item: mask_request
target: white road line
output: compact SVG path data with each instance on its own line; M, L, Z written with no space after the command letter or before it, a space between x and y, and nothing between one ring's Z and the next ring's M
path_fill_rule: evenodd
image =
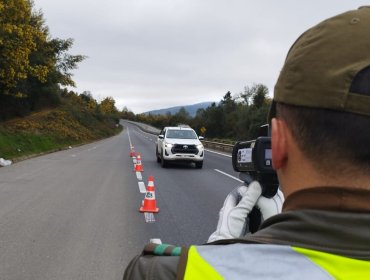
M146 193L146 188L144 182L138 182L138 186L139 186L140 193Z
M144 212L144 215L146 223L154 223L155 221L154 214L149 212Z
M146 188L144 182L142 182L142 177L141 172L136 172L136 176L139 182L138 181L138 185L140 193L146 193ZM144 212L145 223L153 223L155 222L155 218L153 213ZM162 243L160 239L151 239L151 243L159 244L163 244ZM129 130L127 127L128 139L129 137L130 149L132 146L132 144L130 136ZM133 157L133 163L136 164L137 162L137 161L136 157ZM152 140L147 137L143 135L145 138L150 140ZM134 133L137 133L136 129L135 131L134 129ZM142 201L142 205L143 207L143 202L145 201Z
M214 169L215 171L220 173L235 180L239 182L244 183L244 181L240 180L240 179L233 176L229 174L224 172L217 169Z
M136 172L136 176L138 180L142 180L142 177L141 172Z
M128 138L129 138L130 148L132 147L132 144L129 131L129 128L127 128Z
M227 157L233 158L232 157L231 155L222 153L216 152L212 150L204 149L208 152L209 152L220 155Z
M149 243L160 244L162 244L161 239L157 238L153 238L151 239L150 239Z

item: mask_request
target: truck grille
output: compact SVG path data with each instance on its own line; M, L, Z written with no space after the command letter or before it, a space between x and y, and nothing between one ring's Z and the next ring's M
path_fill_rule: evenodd
M176 144L172 147L171 152L174 154L180 153L191 154L198 154L198 150L195 145L189 145L183 144L185 145Z

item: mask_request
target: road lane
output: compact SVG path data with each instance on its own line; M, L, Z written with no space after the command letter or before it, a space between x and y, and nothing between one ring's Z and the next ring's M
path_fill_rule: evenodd
M142 217L137 215L136 202L142 197L135 189L136 180L129 171L133 162L127 157L127 151L121 147L127 146L127 139L124 134L89 145L24 161L0 170L0 279L120 279L125 265L133 254L138 253L138 247L148 240L142 234Z
M150 226L154 237L160 237L162 242L180 245L188 245L192 243L204 243L217 224L218 212L227 194L235 187L241 184L241 183L225 175L215 171L216 168L237 177L237 173L233 171L230 157L206 151L203 169L196 169L191 165L174 163L167 168L163 168L156 162L155 151L155 144L156 136L143 132L135 126L127 123L125 123L130 132L131 139L136 151L141 153L144 169L143 176L145 181L152 174L155 179L157 203L160 209L160 213L156 216L157 224Z
M230 158L207 152L203 169L196 169L192 166L176 164L164 170L155 160L155 136L144 133L135 126L126 123L127 128L119 135L102 141L28 160L0 169L0 279L121 279L125 267L130 259L141 251L145 243L154 238L160 238L164 242L179 245L199 244L204 243L215 228L219 209L227 193L240 183L216 171L218 169L237 176L232 170ZM141 153L144 168L142 183L147 184L148 176L153 175L156 189L157 205L161 210L155 216L155 223L146 223L143 214L138 211L144 194L140 193L132 161L129 156L130 148L128 132L136 151Z

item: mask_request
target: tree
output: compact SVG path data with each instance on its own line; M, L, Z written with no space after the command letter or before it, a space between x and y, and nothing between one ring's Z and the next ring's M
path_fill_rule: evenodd
M236 121L237 117L236 112L236 107L237 105L230 91L228 91L224 96L219 105L219 107L223 110L223 114L222 121L219 125L222 127L222 132L225 138L233 137L234 133L234 125Z
M121 118L129 120L135 120L135 114L125 106L124 106L121 112Z
M100 109L103 114L114 114L118 112L115 106L115 100L111 97L107 97L101 101L100 105Z
M36 110L60 104L60 96L62 92L61 86L74 86L74 82L70 71L76 68L78 63L82 61L85 57L81 55L71 55L67 53L73 43L72 39L61 40L57 38L53 39L50 35L41 11L33 11L33 4L31 0L0 0L0 114L0 118L5 118L16 115L23 115L30 111Z
M236 103L235 102L230 91L228 91L224 96L220 103L223 108L224 108L226 113L232 112L235 108Z
M249 86L244 87L244 93L240 95L244 100L247 106L251 105L251 104L257 107L261 107L265 102L268 94L268 89L265 85L261 84L253 84L253 86L251 87L247 87Z
M244 100L246 105L249 106L250 104L250 102L251 98L255 91L255 87L254 86L251 88L247 86L245 86L244 89L244 93L241 94L241 96Z
M256 84L258 85L255 85L255 92L253 96L253 105L257 107L257 108L261 108L265 103L266 105L266 97L268 94L268 88L264 85L260 84Z
M73 39L70 38L65 40L57 38L50 41L50 43L54 50L56 61L55 73L54 73L58 83L65 86L75 86L75 82L72 79L73 74L69 71L77 68L78 64L84 60L87 56L79 55L72 55L66 52L73 46Z
M184 107L181 107L179 111L173 116L173 122L172 120L173 125L182 124L187 124L191 117L189 113L188 113Z
M224 112L222 109L222 107L218 106L215 105L207 108L204 115L204 121L203 125L208 128L207 129L207 136L210 137L222 137L223 135L224 121L225 117Z
M43 33L32 25L31 2L24 0L0 0L0 80L0 87L3 93L21 96L22 93L12 91L16 86L18 82L25 79L30 75L31 75L43 81L45 77L45 69L36 65L31 65L29 59L30 54L37 49L36 42L37 39L42 39Z
M268 97L268 88L261 84L255 84L251 87L246 86L243 93L236 98L243 98L244 102L237 102L230 91L225 94L219 103L213 103L209 108L197 110L196 116L192 118L188 115L185 109L181 108L179 112L172 116L170 114L157 116L146 116L144 115L136 116L137 120L150 123L149 124L159 127L170 125L175 125L179 123L188 123L197 131L199 131L201 135L205 135L209 138L226 138L236 140L248 140L255 139L260 126L266 123L267 119L267 115L271 101Z

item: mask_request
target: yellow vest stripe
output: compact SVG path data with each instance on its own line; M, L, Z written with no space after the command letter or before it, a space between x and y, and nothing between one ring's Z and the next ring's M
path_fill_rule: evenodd
M223 279L212 266L207 263L198 253L195 246L191 246L188 252L188 256L187 267L185 273L184 280L210 279L215 280L219 280Z
M292 247L295 251L299 253L304 255L317 265L322 268L326 271L333 277L338 280L345 279L370 279L370 262L368 261L361 260L344 257L323 252L296 247Z

